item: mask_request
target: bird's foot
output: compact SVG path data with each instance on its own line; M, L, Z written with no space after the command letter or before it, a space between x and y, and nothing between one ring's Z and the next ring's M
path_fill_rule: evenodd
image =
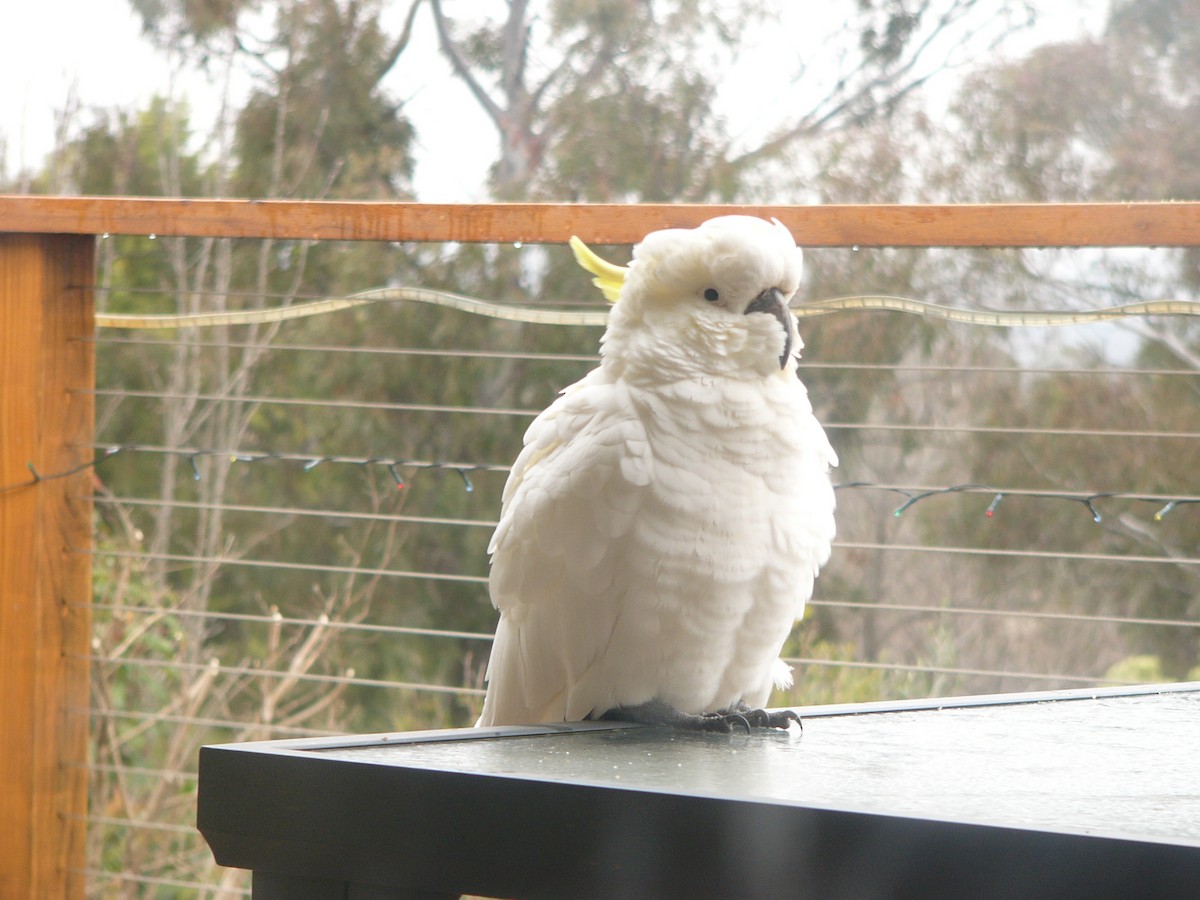
M744 704L721 711L696 715L685 713L659 700L653 700L642 704L615 708L607 711L597 718L603 720L632 722L655 725L669 725L680 730L731 734L735 728L751 733L753 727L773 728L787 730L793 721L802 728L800 717L790 710L767 711L762 709L752 709Z
M761 708L752 709L740 704L736 711L742 717L752 726L785 730L789 729L793 722L803 731L802 720L798 714L789 709L769 711Z

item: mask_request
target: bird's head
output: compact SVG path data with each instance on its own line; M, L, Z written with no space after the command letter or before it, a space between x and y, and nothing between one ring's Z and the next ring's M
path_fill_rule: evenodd
M694 229L668 229L651 233L635 249L628 269L603 262L575 238L571 243L581 264L598 277L594 280L615 304L605 342L606 352L660 352L665 362L701 371L748 372L764 375L786 369L801 345L794 318L786 306L799 286L803 256L787 229L778 222L747 216L720 216Z

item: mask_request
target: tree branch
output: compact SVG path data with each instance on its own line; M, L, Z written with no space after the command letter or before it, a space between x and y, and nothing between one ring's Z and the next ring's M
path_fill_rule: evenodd
M378 67L374 77L374 83L378 83L393 67L409 43L411 38L416 14L423 0L413 0L406 17L404 25L401 33Z
M480 83L451 36L443 12L440 0L430 0L441 47L449 59L457 75L462 78L473 95L493 121L497 128L503 130L505 117L505 112L491 97Z

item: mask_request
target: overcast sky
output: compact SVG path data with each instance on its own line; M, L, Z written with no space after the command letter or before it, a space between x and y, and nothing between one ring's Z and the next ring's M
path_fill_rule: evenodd
M202 77L190 74L172 86L171 65L140 33L140 23L125 0L0 0L7 7L0 35L0 139L6 146L6 157L0 160L0 169L11 175L22 169L34 168L55 144L56 115L72 93L85 110L96 108L139 108L157 93L186 97L198 122L217 115L219 89ZM393 92L406 101L405 112L420 124L419 150L454 142L458 167L465 167L470 175L426 163L420 167L418 188L424 200L454 202L483 199L478 186L495 153L491 138L465 146L448 138L464 115L476 121L477 109L453 79L449 65L438 55L428 14L419 17L418 33L393 72L391 82L404 88ZM401 19L409 4L398 0L389 4Z
M127 0L0 0L6 8L0 36L0 138L5 150L0 169L10 175L24 169L35 169L55 143L56 111L62 109L73 91L82 108L138 108L157 93L186 96L199 123L215 115L217 90L194 75L172 86L170 66L140 35L140 28ZM388 86L405 104L405 112L418 128L417 196L428 202L459 202L485 200L481 186L487 165L495 158L494 134L435 48L429 12L421 11L414 40L389 77ZM779 76L773 79L782 89L795 47L791 35L816 31L798 20L837 8L825 1L788 4L789 14L799 17L793 27L771 29L763 39L780 43L755 54L755 68L731 75L737 100L728 114L754 120L755 112L742 100L753 95L767 105L779 102L763 79L762 60L775 59ZM1107 0L1043 0L1043 24L1037 36L1022 39L1023 46L1042 40L1067 40L1085 30L1095 30L1102 22ZM462 142L460 125L465 119L480 129L480 141ZM392 17L399 20L408 6L407 0L393 0L387 5ZM446 165L448 147L453 149L453 164Z

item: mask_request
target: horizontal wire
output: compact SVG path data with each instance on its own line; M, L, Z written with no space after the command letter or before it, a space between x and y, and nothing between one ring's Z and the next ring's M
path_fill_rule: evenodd
M1086 684L1105 684L1106 680L1097 678L1046 673L1015 672L999 670L947 667L864 661L845 661L799 657L788 657L783 660L788 664L848 668L860 668L935 674L965 675L1048 681L1059 681ZM222 673L266 677L290 678L296 680L432 692L468 696L481 697L486 693L482 689L462 688L404 682L393 682L344 676L325 676L274 671L243 667L221 666ZM208 665L138 659L118 659L94 655L81 658L94 662L109 662L122 666L192 670L209 670ZM245 728L256 723L241 723L227 722L226 727Z
M784 662L790 665L801 665L837 668L870 669L917 673L989 677L1054 682L1067 682L1092 686L1096 686L1113 683L1106 679L1081 676L1042 673L1014 672L1002 670L979 669L849 660L845 661L802 657L785 657Z
M929 497L946 494L970 494L987 495L1002 494L1007 497L1046 498L1078 501L1123 500L1153 502L1176 501L1182 503L1200 503L1200 495L1146 493L1127 491L1111 491L1097 492L1064 490L1050 491L1033 488L1002 487L985 484L966 484L947 487L866 482L847 482L834 485L835 489L841 491L853 489L894 493L907 496L922 495Z
M121 604L92 603L86 607L95 610L141 614L161 614L170 616L196 618L208 621L239 621L252 623L310 627L319 626L323 628L407 636L415 636L457 640L463 639L492 641L492 634L483 633L356 622L343 622L333 619L313 619L279 616L267 614L253 614L196 610L173 609Z
M403 689L423 692L482 697L485 692L481 689L422 683L370 679L346 675L325 675L274 670L224 664L190 663L175 661L152 660L134 657L111 657L98 654L88 654L69 658L124 667L163 669L174 669L184 671L206 671L215 670L222 675L244 675L268 678L290 679L329 684L336 684L393 689Z
M351 510L320 509L219 503L118 496L94 496L93 501L100 504L296 516L375 521L394 521L414 524L495 528L497 520L417 516L387 513L367 513ZM1005 497L1072 500L1081 503L1106 500L1185 504L1200 503L1200 495L1189 495L1123 492L1046 491L1027 488L998 487L987 485L963 485L950 488L925 485L906 485L882 483L848 482L834 484L835 491L858 490L894 493L909 497L924 495L923 499L950 493L988 495L1001 494ZM300 455L282 454L278 458L300 461ZM488 465L489 471L506 468ZM104 449L102 444L93 449ZM213 455L225 455L215 451Z
M75 819L81 819L91 824L103 825L113 827L131 828L185 834L193 837L196 833L195 825L188 826L151 820L137 820L91 814L85 815L74 815L66 814L64 818Z
M908 499L898 509L902 512L918 502L951 493L980 494L994 498L988 509L995 513L995 497L1007 498L1058 499L1083 504L1097 516L1095 504L1103 500L1164 504L1154 517L1161 521L1167 511L1181 505L1200 504L1200 497L1193 494L1136 493L1117 491L1094 492L1074 491L1041 491L1018 487L994 487L987 485L958 485L951 487L875 484L870 482L852 481L834 485L834 490L841 492L853 490L895 493ZM98 504L136 506L153 509L213 510L245 514L329 518L351 521L396 522L429 526L480 528L495 528L498 522L489 518L455 518L432 516L413 516L383 512L361 512L353 510L309 509L296 506L276 506L218 503L200 503L193 500L163 500L151 498L96 496L93 501Z
M1110 681L1100 678L1050 673L1018 672L1003 670L879 662L859 660L836 660L802 657L787 657L783 660L788 664L843 668L872 669L934 674L984 676L1000 678L1069 682L1084 684L1106 684ZM434 691L459 695L481 697L485 692L479 689L459 688L337 677L298 675L294 673L232 667L222 667L223 671L239 674L294 678L302 680L345 683L379 687ZM250 728L261 728L270 731L308 736L333 736L341 732L298 728L286 726L270 726L251 721L241 722L230 720L196 720L196 724L239 730ZM205 665L149 660L127 659L113 661L120 665L137 665L154 668L207 669ZM168 717L147 713L110 713L106 711L93 711L94 714L125 718L161 719L166 722ZM87 657L95 661L105 661L105 657Z
M102 397L172 401L183 400L285 406L300 406L333 409L495 416L534 417L541 413L542 409L463 406L440 404L421 404L378 401L289 398L258 395L231 397L215 394L181 393L102 388L78 393ZM988 426L964 424L887 423L859 422L827 422L822 424L825 430L958 433L1150 439L1200 439L1200 432L1178 431L1065 428L1026 426Z
M1189 432L1045 427L1025 426L986 426L963 424L881 423L828 423L822 423L825 430L953 433L1082 437L1157 439L1200 439L1200 432Z
M875 550L921 553L940 553L956 555L976 555L994 557L1122 563L1188 565L1200 565L1200 557L1162 557L1138 555L1122 555L1065 551L1048 551L925 545L897 544L874 542L834 541L833 546L838 549Z
M81 769L100 774L121 774L139 777L151 777L165 780L188 781L195 781L198 777L198 770L169 770L135 766L130 766L91 762L69 764L69 768Z
M164 392L100 388L100 389L72 392L97 397L114 397L122 399L143 399L173 401L187 400L194 401L285 406L300 406L333 409L480 415L492 416L531 417L538 415L542 409L459 406L440 404L423 404L376 401L317 399L249 395L233 397L217 394Z
M221 290L198 288L182 291L188 295L196 297L247 298L289 302L321 299L327 295L319 292L298 290L294 292L263 290L235 289ZM132 296L162 296L173 291L165 291L161 288L129 286L113 286L109 284L96 284L91 288L98 294L109 294L116 293Z
M287 569L334 574L392 577L483 585L488 583L488 576L413 570L402 570L217 556L161 553L155 554L107 549L76 548L75 552L102 558L129 558L189 564L225 565L272 569ZM935 553L997 557L1102 562L1189 565L1200 565L1200 557L1164 557L1140 555L1125 555L1064 551L1029 550L935 545L923 545L835 540L832 547L847 550L884 550L894 552Z
M808 301L791 309L799 317L815 316L859 310L900 312L929 319L985 327L1051 327L1083 324L1146 316L1200 316L1200 302L1188 300L1162 300L1127 303L1109 307L1080 310L1005 310L962 308L888 295L863 295Z
M1200 377L1200 370L1189 369L1137 368L1089 368L1044 366L984 365L919 363L908 364L829 362L805 359L800 361L800 369L875 372L997 374L1131 377L1136 376L1173 376Z
M224 458L234 462L253 463L269 460L274 461L304 463L306 472L325 463L341 465L376 466L455 471L461 475L468 472L510 472L510 464L460 462L444 460L408 459L372 456L368 457L268 451L183 447L170 447L148 444L125 444L99 443L90 445L90 449L103 452L103 456L75 470L98 464L118 454L141 453L175 456L190 459L209 457Z
M161 553L153 554L127 551L86 548L76 548L74 552L101 558L126 558L195 564L240 566L253 568L282 569L348 575L379 576L486 585L488 580L486 576L480 576L422 571L307 563L273 560L252 560L233 557Z
M335 345L217 341L201 341L189 343L192 348L339 353L366 355L428 357L455 362L465 358L540 362L599 363L601 357L597 353L581 354L402 347L394 348ZM1190 369L1041 367L1006 365L843 363L804 359L800 361L800 370L831 370L838 371L1039 375L1128 377L1133 376L1171 376L1200 377L1200 371ZM106 335L101 337L83 339L100 345L179 346L180 340L157 339Z
M600 359L597 353L581 354L454 349L416 348L389 348L336 345L273 343L225 341L189 342L188 346L207 349L236 349L241 350L337 353L365 355L438 358L457 363L465 358L510 361L587 363L598 363ZM174 340L111 336L84 339L100 345L125 345L177 347L181 341Z
M101 879L197 891L203 894L210 894L215 886L211 884L139 874L127 871L115 871L93 868L71 869L71 871L95 879ZM234 886L222 885L221 890L222 896L232 893L244 897L252 897L252 890ZM196 833L193 827L190 832Z
M338 519L361 521L381 521L432 526L477 527L495 528L498 521L409 515L397 513L368 513L350 510L319 509L202 502L98 495L90 499L97 504L105 505L178 509Z
M1200 628L1200 621L1105 615L1088 613L1046 612L1010 609L998 609L882 602L811 599L807 606L835 609L1009 618L1020 618L1090 624L1134 625L1173 628ZM454 640L473 640L492 641L491 633L470 632L305 618L213 611L171 609L121 604L94 603L87 607L96 610L137 614L159 614L200 619L206 621L242 621L259 624L276 624L300 627L318 627L353 631ZM72 605L68 608L78 608L82 605Z
M253 720L237 720L164 714L134 710L108 710L89 707L87 708L72 708L72 711L86 713L93 718L182 725L229 729L235 731L243 731L250 728L260 729L270 733L298 737L323 737L335 735L340 732L320 729L264 723ZM171 668L170 662L164 662L164 668Z
M1133 625L1172 628L1200 628L1200 621L1131 617L1084 613L1042 612L1025 610L938 606L881 602L811 599L806 606L861 611L873 611L974 616L1001 618L1021 618L1045 621L1060 621L1075 624L1111 624L1127 626Z
M1103 522L1103 517L1095 505L1101 501L1119 500L1146 503L1165 504L1154 514L1154 521L1160 521L1178 507L1200 503L1200 497L1185 495L1174 496L1111 491L1107 492L1047 491L1032 489L1012 489L1011 493L1018 497L1059 500L1082 504L1096 523ZM855 489L873 490L897 494L906 498L904 502L893 510L893 517L899 517L908 509L920 502L935 497L956 494L991 494L992 500L983 513L986 517L993 518L998 506L1008 495L1005 490L982 484L963 484L946 487L917 489L864 482L852 482L833 485L836 491Z

